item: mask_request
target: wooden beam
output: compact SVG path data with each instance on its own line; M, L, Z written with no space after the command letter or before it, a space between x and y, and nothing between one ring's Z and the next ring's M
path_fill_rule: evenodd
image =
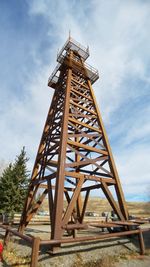
M83 106L78 104L71 99L70 100L70 104L76 106L82 110L84 110L94 115L97 115L96 112Z
M70 145L81 148L85 149L86 151L90 151L105 155L108 155L108 152L105 150L100 149L90 146L84 145L84 144L69 140L66 142Z
M106 178L92 175L88 175L74 172L70 172L66 171L65 174L67 176L79 179L83 179L83 178L88 180L100 182L104 182L103 181L107 183L108 184L116 184L116 183L115 179L111 178Z
M107 198L109 202L113 209L120 219L120 220L125 221L125 219L119 208L112 195L107 185L104 181L102 181L101 186L101 187L103 190L103 191Z
M62 227L67 224L70 217L75 206L76 201L80 193L82 185L83 185L84 179L80 179L78 182L77 186L74 192L69 205L68 206L66 212L62 221Z

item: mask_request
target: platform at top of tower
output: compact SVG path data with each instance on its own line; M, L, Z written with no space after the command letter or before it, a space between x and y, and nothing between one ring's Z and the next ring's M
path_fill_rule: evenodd
M54 88L55 90L59 77L61 65L64 63L66 57L69 50L71 50L75 52L81 57L83 62L84 62L84 66L86 70L87 75L90 80L92 84L99 78L99 75L98 70L91 66L85 62L86 60L89 56L89 49L88 47L86 48L73 39L74 38L69 37L65 44L57 55L57 61L58 63L56 67L50 76L48 80L48 86Z
M57 56L57 61L61 63L62 60L61 60L65 55L66 51L71 50L78 52L78 53L81 57L84 62L87 58L88 58L90 54L89 55L89 50L88 46L87 48L82 45L73 39L74 38L69 37L68 39L60 51Z

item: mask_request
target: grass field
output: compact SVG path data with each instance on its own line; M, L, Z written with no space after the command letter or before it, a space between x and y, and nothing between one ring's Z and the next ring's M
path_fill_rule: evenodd
M127 202L127 204L128 210L130 215L133 215L139 217L150 217L150 202ZM88 202L87 208L86 211L91 211L99 214L100 216L102 212L104 212L111 211L112 209L107 200L105 199L100 198L96 197L91 197ZM47 211L48 209L48 202L46 198L43 204L43 209Z

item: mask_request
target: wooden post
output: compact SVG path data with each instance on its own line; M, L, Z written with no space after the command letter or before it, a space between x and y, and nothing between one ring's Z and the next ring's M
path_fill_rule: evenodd
M41 241L39 237L35 237L34 239L33 237L32 250L31 259L31 263L30 267L37 267L38 261L39 252L40 242Z
M145 253L145 247L144 243L143 234L141 229L139 229L139 233L138 238L139 236L140 251L141 255L144 255Z
M10 234L9 229L6 229L4 240L4 246L8 246L7 245L10 239Z

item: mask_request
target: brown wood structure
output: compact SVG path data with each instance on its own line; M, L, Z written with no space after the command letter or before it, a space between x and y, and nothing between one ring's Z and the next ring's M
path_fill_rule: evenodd
M55 253L60 246L67 243L100 240L133 235L138 235L141 255L145 253L145 249L143 237L143 232L149 231L149 225L143 229L139 226L147 221L138 220L130 221L123 193L113 157L99 110L93 93L92 84L99 78L98 71L85 62L89 55L89 50L78 43L70 37L67 41L57 57L58 65L50 77L48 85L55 90L40 143L33 170L27 198L25 204L18 231L12 227L1 225L0 226L5 231L4 244L6 246L11 235L15 235L28 242L32 248L30 267L36 267L38 263L38 257L41 246L49 245L52 253ZM85 221L84 219L90 192L97 189L104 193L118 220L112 221ZM37 212L46 197L49 204L50 228L50 237L46 240L42 240L38 237L28 235L23 233L25 229L33 217ZM108 231L100 231L106 228Z
M55 90L48 114L40 143L33 170L27 198L22 215L18 232L22 233L40 207L44 199L47 198L49 203L49 210L51 229L48 243L52 245L52 250L61 245L61 243L79 241L100 239L103 237L91 236L77 237L77 230L84 230L90 227L111 227L115 224L107 224L91 225L84 222L84 218L90 192L97 189L102 190L118 219L115 225L120 226L121 231L129 231L132 223L128 221L128 213L124 196L115 164L110 146L99 109L93 92L92 85L99 77L98 71L86 63L86 60L89 56L89 50L78 43L70 37L69 38L57 56L58 65L50 77L48 85ZM72 234L72 239L66 238L66 230ZM39 192L42 192L40 198L36 199Z

